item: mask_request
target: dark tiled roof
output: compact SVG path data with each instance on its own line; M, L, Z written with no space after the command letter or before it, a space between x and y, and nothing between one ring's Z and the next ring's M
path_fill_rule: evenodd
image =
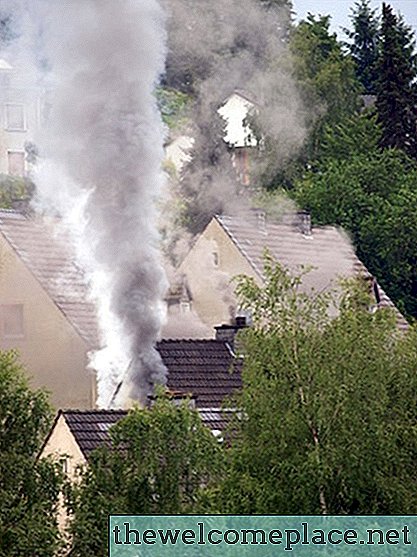
M97 346L97 325L94 304L88 300L88 290L83 273L74 262L74 255L69 238L57 233L55 228L39 218L27 216L15 211L0 210L0 232L51 299L86 343L91 347Z
M252 216L246 218L223 216L214 217L239 250L248 261L258 276L262 279L263 265L263 254L266 247L272 256L283 265L296 272L303 266L310 267L311 271L303 277L303 288L321 291L329 287L331 283L335 284L339 277L372 276L356 255L348 236L341 230L333 226L313 227L310 235L303 234L294 222L283 224L275 224ZM399 328L404 329L408 327L408 323L379 285L375 283L380 297L379 307L388 307L395 310Z
M220 431L224 429L233 410L221 408L226 398L241 387L240 360L236 359L228 346L225 342L213 340L163 340L158 343L157 347L168 370L168 388L176 393L194 396L196 406L205 425L215 432ZM64 416L69 428L86 458L95 449L101 446L109 446L108 429L127 414L127 410L66 410L61 412Z
M110 446L109 435L108 433L111 426L127 415L127 410L64 410L62 413L70 430L74 437L84 456L88 458L91 452L95 449L105 446Z
M157 348L168 371L168 388L174 391L190 393L196 397L196 404L198 408L219 408L225 398L241 387L241 378L239 362L234 356L226 343L215 340L162 340L157 344Z

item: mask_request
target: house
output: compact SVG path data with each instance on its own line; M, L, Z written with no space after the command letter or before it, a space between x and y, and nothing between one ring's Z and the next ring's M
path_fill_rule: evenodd
M194 140L192 137L185 135L180 135L169 142L165 147L165 162L168 166L168 171L170 164L175 171L176 176L180 176L185 165L190 162L192 157L191 152L194 144Z
M185 276L190 294L190 304L201 320L207 325L212 327L219 323L227 322L239 312L232 282L233 277L242 274L252 277L261 285L263 278L263 254L266 247L277 261L294 272L299 272L302 266L310 267L311 271L303 277L301 288L305 291L315 290L322 291L334 286L339 277L363 276L370 279L376 307L388 307L395 308L392 302L357 257L347 235L337 228L332 226L318 227L311 227L309 215L303 212L285 216L280 224L268 222L263 211L253 210L240 216L216 216L211 220L179 267L179 275ZM399 328L407 328L407 322L396 309Z
M7 174L24 177L30 169L31 161L31 150L33 151L35 137L42 123L43 114L45 110L45 96L42 90L29 86L23 72L9 64L6 60L0 59L0 174Z
M257 113L257 103L244 92L236 90L224 101L218 112L225 121L225 133L224 140L230 148L232 156L232 162L237 174L239 180L242 185L248 186L250 183L250 151L258 146L258 141L247 120L251 116Z
M217 338L209 340L163 340L157 343L157 348L168 371L168 389L178 397L191 396L205 424L217 435L225 428L228 414L231 410L221 408L226 399L241 387L240 359L236 357L233 351L233 336L240 326L220 326L217 331ZM110 444L108 432L111 426L127 414L127 410L76 410L60 410L57 415L49 433L40 452L40 457L52 456L64 460L64 468L69 477L74 477L77 466L86 464L93 449Z
M52 404L56 407L88 409L95 406L96 392L95 375L87 369L89 350L98 345L94 305L89 301L83 274L75 263L68 239L57 233L52 223L11 210L0 210L0 349L17 349L31 379L31 385L36 388L43 387L50 391Z

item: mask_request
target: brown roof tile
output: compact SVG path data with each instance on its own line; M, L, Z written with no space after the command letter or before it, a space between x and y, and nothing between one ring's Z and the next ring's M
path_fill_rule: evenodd
M168 389L190 393L196 397L196 404L198 408L220 408L225 398L241 387L240 361L236 359L226 343L215 340L162 340L157 344L157 348L168 371Z
M227 398L241 387L241 361L235 358L229 347L225 342L214 340L184 340L163 340L158 343L157 347L168 370L168 388L176 393L190 394L194 396L196 405L204 424L213 431L220 431L224 429L233 410L229 409L222 410L222 406ZM126 415L126 410L66 410L62 413L84 456L88 458L92 450L102 446L110 446L108 432L109 428Z

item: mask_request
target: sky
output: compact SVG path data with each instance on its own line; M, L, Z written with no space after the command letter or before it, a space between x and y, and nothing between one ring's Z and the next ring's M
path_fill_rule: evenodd
M308 12L325 15L330 14L332 17L332 30L337 32L341 39L345 38L344 33L339 29L342 27L350 27L350 22L349 15L351 12L351 7L355 5L355 0L292 0L297 20L305 18ZM386 0L394 9L396 12L400 12L404 17L405 21L413 28L417 36L417 0ZM371 0L371 6L379 9L382 4L382 0Z

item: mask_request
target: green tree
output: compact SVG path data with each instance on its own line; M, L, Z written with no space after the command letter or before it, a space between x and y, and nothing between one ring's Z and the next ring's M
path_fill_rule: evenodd
M74 518L71 524L72 552L73 557L107 556L107 524L108 514L183 514L203 511L208 506L211 499L210 493L221 467L221 446L209 429L203 425L197 411L190 408L187 401L177 407L168 396L160 395L152 408L134 409L111 430L112 448L99 450L92 456L87 469L82 474L80 483L69 487L69 509Z
M348 285L335 297L320 293L300 293L300 276L293 276L267 256L264 270L265 284L259 287L252 278L239 277L237 289L241 305L252 312L254 325L243 332L240 339L244 354L243 388L235 403L241 411L233 425L234 441L228 453L228 473L221 492L226 511L235 513L328 514L362 513L391 514L415 513L417 505L415 459L417 455L416 409L415 405L417 346L415 329L400 335L390 310L369 311L370 298L361 283ZM328 314L337 300L339 311L333 319Z
M417 135L416 131L417 111L417 91L415 81L417 77L417 57L415 53L415 41L411 28L405 24L403 20L395 15L391 7L383 2L381 34L381 50L377 66L378 76L376 105L383 132L381 143L382 147L395 147L403 149L412 157L417 158Z
M31 391L14 352L0 352L0 545L0 555L6 557L25 557L32 554L41 557L53 557L59 545L59 537L56 518L58 496L61 482L61 475L56 466L46 459L37 460L36 455L51 424L51 410L45 394L41 391Z
M319 152L323 132L326 126L337 122L356 111L360 104L359 96L360 86L355 75L355 69L352 59L344 52L343 45L338 42L336 34L330 32L330 16L315 16L308 14L307 19L300 22L293 32L290 41L290 48L293 55L295 70L295 77L298 82L300 93L308 110L306 118L310 128L310 132L304 155L305 161L317 158Z
M417 227L412 226L414 205L405 203L405 199L414 199L415 185L417 181L417 167L415 161L398 149L380 149L379 144L383 133L380 125L376 123L375 116L370 117L365 114L360 114L326 131L322 147L322 156L316 167L297 182L293 195L301 206L311 211L313 219L318 224L340 225L350 232L359 256L371 273L377 277L379 282L401 311L408 316L417 317L415 295L417 286L415 273L417 252Z
M356 2L350 17L353 29L351 30L346 29L344 30L351 42L347 45L355 64L357 78L362 85L365 93L370 94L375 94L376 90L377 72L376 65L378 57L379 37L379 19L376 15L376 10L372 10L370 6L370 0L361 0Z
M35 187L33 183L29 179L5 174L0 174L0 207L5 208L12 208L13 202L20 201L29 201L33 194Z

